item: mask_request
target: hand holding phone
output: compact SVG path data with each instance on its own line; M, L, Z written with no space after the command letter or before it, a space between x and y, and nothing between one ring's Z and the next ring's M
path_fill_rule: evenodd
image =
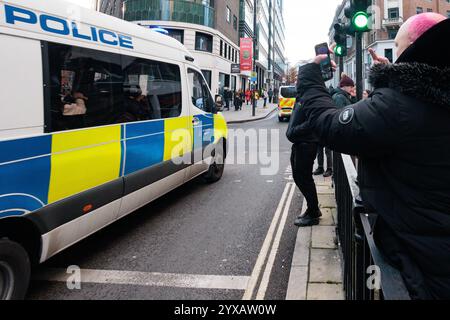
M331 61L329 48L327 43L323 43L315 46L316 55L327 55L327 58L321 61L320 64L321 71L324 81L327 81L333 78L333 70Z

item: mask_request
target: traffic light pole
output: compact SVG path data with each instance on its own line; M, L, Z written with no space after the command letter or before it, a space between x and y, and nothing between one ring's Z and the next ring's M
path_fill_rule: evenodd
M356 81L357 99L358 101L362 99L363 77L362 70L363 72L363 60L362 39L362 35L364 35L360 32L356 32Z

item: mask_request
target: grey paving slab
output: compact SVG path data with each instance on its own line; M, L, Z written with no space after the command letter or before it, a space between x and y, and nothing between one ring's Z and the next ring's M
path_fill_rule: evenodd
M308 266L310 257L310 253L311 239L312 230L311 226L306 228L299 228L297 236L295 248L292 262L292 266Z
M316 226L312 228L312 248L330 249L334 249L336 248L335 241L336 234L335 230L335 226Z
M341 283L342 281L341 265L338 252L337 250L329 249L312 249L311 252L310 259L309 282L314 283Z
M307 296L308 276L308 267L297 266L292 268L290 274L288 287L287 291L286 300L306 300Z
M309 283L307 291L307 300L344 300L344 296L343 291L342 284L337 284L315 283Z

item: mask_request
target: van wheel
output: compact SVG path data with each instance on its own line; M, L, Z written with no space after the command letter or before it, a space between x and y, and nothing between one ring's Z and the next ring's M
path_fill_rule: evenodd
M208 171L204 174L203 179L208 183L214 183L218 181L222 178L225 166L225 161L223 143L219 143L214 150L214 157Z
M278 117L279 121L280 122L284 122L284 118L280 117Z
M25 298L29 283L31 270L30 261L28 254L24 248L18 243L5 239L0 239L0 300L21 300Z

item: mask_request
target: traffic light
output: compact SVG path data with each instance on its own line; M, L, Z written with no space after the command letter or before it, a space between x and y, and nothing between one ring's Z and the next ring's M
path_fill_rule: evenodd
M338 23L334 25L335 33L334 39L336 44L336 46L334 50L336 56L342 57L347 56L347 36L346 27L344 24Z
M346 17L350 20L350 24L347 31L352 33L361 32L366 32L370 31L370 19L371 15L368 11L368 9L372 4L372 0L351 0L349 4L346 8L344 12Z

